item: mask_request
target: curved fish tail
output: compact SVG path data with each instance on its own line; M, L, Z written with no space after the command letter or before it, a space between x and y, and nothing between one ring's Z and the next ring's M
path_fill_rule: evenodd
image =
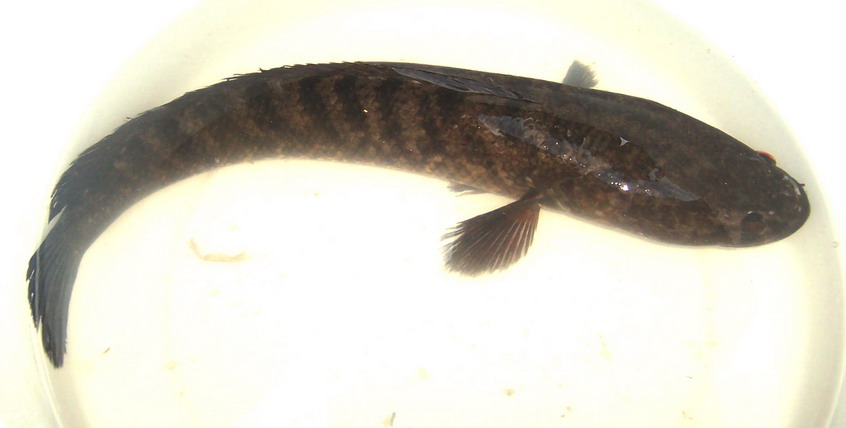
M79 266L86 247L79 247L80 241L69 235L69 229L59 217L56 222L30 260L27 273L28 289L28 298L35 327L40 328L43 347L51 363L57 368L62 366L65 353L69 307L72 290Z

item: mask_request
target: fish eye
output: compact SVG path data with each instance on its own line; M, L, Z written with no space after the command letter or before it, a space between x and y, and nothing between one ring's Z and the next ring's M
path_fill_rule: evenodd
M763 232L766 228L766 224L762 215L753 211L749 211L740 223L741 229L745 232L753 234L759 234Z

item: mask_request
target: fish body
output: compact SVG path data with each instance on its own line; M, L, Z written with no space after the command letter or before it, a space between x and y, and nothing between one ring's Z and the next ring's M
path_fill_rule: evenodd
M27 277L33 318L51 362L58 367L63 363L70 297L77 270L85 251L118 216L139 200L176 181L225 165L271 158L308 158L376 165L429 175L487 192L513 197L515 203L461 223L448 235L447 268L471 275L504 268L517 261L530 246L541 205L650 238L677 244L740 246L764 244L792 235L809 216L809 203L801 186L767 158L719 130L661 104L639 98L582 87L520 77L428 65L391 63L345 63L284 67L235 77L183 96L132 119L83 152L62 175L51 198L49 231L30 261Z

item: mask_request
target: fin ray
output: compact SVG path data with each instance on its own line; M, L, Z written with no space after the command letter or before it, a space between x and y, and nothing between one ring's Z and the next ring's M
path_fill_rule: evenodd
M533 241L534 232L537 226L540 208L538 192L531 191L519 200L495 210L491 211L461 222L444 235L443 239L452 239L445 245L446 265L448 270L472 276L507 268L525 256Z
M585 88L594 88L598 83L595 71L588 65L577 60L574 60L570 66L566 75L562 82L563 84Z
M28 297L35 327L40 329L42 345L51 363L57 368L62 367L66 346L67 326L71 293L81 259L81 252L75 250L80 239L73 233L68 233L69 227L62 218L48 233L41 245L31 258L27 269Z

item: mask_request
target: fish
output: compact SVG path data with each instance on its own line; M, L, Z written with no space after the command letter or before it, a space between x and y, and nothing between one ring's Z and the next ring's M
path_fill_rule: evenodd
M558 211L652 240L681 245L745 247L775 242L796 232L807 220L811 209L803 186L767 157L706 123L651 100L596 89L595 72L576 60L562 83L440 66L407 63L365 62L294 65L230 77L136 116L82 152L61 175L51 196L47 233L29 261L26 277L32 317L50 363L61 368L66 351L68 315L73 287L82 256L103 231L133 204L162 188L196 174L229 165L271 158L328 160L384 167L437 177L454 184L455 189L494 193L512 198L512 203L461 222L444 234L445 269L462 275L475 276L508 268L525 256L531 247L541 208Z

